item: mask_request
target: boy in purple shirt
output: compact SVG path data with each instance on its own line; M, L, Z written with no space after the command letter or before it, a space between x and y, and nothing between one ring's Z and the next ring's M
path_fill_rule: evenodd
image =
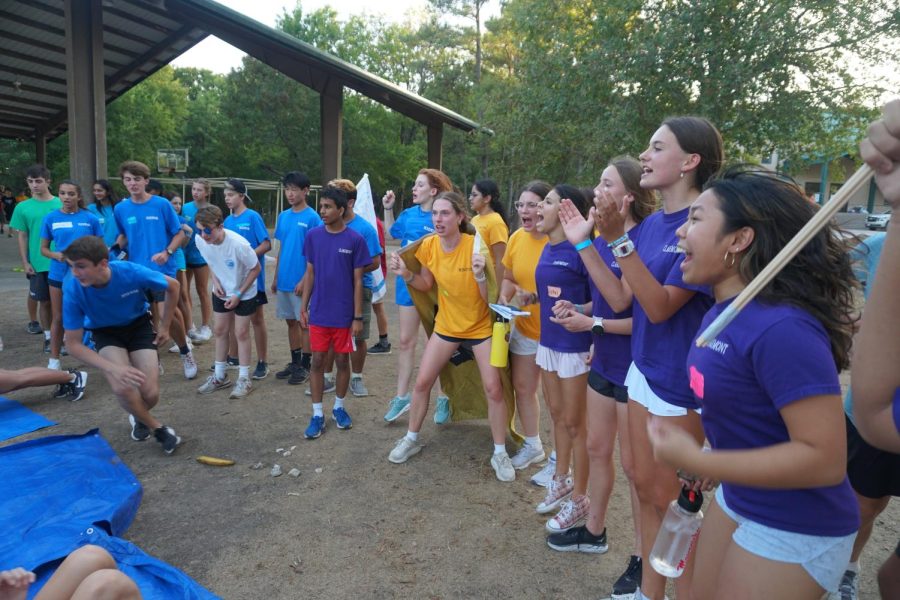
M319 210L324 226L311 229L304 242L304 254L307 259L306 273L304 277L300 321L301 327L308 327L312 354L310 385L312 391L313 415L304 435L308 440L320 437L325 428L322 400L324 384L324 362L329 349L333 349L337 369L335 398L332 417L339 429L349 429L353 424L343 405L344 397L348 391L350 375L349 356L362 329L362 277L364 269L372 263L364 238L344 224L343 216L347 208L347 195L342 189L327 186L320 195Z

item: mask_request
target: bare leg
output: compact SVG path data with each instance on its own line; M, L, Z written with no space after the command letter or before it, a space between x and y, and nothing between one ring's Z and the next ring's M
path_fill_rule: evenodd
M186 331L190 331L193 326L192 308L191 301L187 279L186 272L180 270L175 274L180 285L180 293L178 305L182 318L182 323Z
M36 596L34 600L86 600L139 599L141 596L134 582L117 570L116 563L108 552L97 546L87 545L72 552L63 562L50 579Z
M386 314L383 301L373 304L373 309L376 319L379 337L384 336L388 334L388 326Z
M726 550L716 589L716 599L725 597L735 600L747 600L759 598L765 598L769 600L819 600L825 592L800 564L772 561L750 553L732 542Z
M416 433L420 431L428 410L431 390L441 370L447 363L460 344L444 340L437 336L432 336L428 341L422 356L416 381L413 389L411 405L409 416L409 431Z
M557 458L555 476L562 477L567 476L571 465L572 451L572 444L564 422L564 406L561 398L563 393L561 380L555 372L542 370L542 377L544 397L548 407L553 425L554 441Z
M854 542L853 549L851 554L850 561L854 562L858 561L865 546L872 532L875 519L887 506L890 501L891 497L889 496L881 498L869 498L856 493L856 497L859 505L861 518L861 524Z
M337 369L335 380L335 395L339 398L345 398L348 391L350 378L351 374L350 369L350 354L346 353L334 353L334 362Z
M106 346L98 352L106 359L119 364L132 365L142 371L145 376L144 384L139 388L125 384L104 373L121 407L139 421L152 429L157 429L162 425L156 418L151 415L150 411L158 402L159 397L158 378L158 356L155 350L140 350L129 353L122 347Z
M62 288L50 287L51 320L50 333L51 331L50 357L58 360L60 357L60 352L63 341L62 312Z
M268 362L267 355L267 351L268 339L265 318L264 306L260 305L251 317L251 323L253 327L253 332L257 354L258 361Z
M888 558L879 570L877 578L881 597L885 599L900 597L900 557L895 550Z
M38 303L41 327L45 330L49 330L52 322L52 310L50 301L42 301Z
M585 414L586 406L587 373L575 377L559 378L561 391L563 431L568 438L573 455L574 479L573 496L580 496L586 494L589 475L589 465L586 442L587 435Z
M698 539L694 556L695 576L692 582L691 595L691 600L714 600L716 596L716 587L718 578L727 550L732 543L732 535L738 525L724 513L714 498L705 512L703 524Z
M516 407L525 437L533 437L539 435L539 422L540 410L536 392L540 381L541 369L535 364L535 355L521 355L511 354L512 381L516 396Z
M205 265L203 266L190 269L195 278L195 287L200 301L202 321L203 325L209 326L211 322L212 312L212 303L209 288L209 267Z
M637 556L642 556L640 513L640 506L634 481L634 461L631 448L630 433L628 425L628 404L616 402L617 425L619 442L619 452L622 469L628 479L634 532L634 549L632 553Z
M38 321L37 314L38 302L34 300L30 297L28 297L27 302L27 309L29 317L29 322Z
M599 394L592 389L588 389L586 410L587 420L587 453L590 464L589 471L589 490L590 506L586 526L591 533L598 535L603 531L606 520L606 514L615 479L615 470L613 458L617 425L615 400Z
M28 368L13 370L4 370L0 369L0 393L6 393L25 388L64 384L71 381L72 376L69 372L39 367L28 367Z
M498 369L490 365L491 342L490 338L472 348L480 373L487 402L489 421L494 444L505 444L508 422L508 411L503 396L503 392Z
M250 327L252 316L245 317L234 315L233 319L234 323L233 331L237 341L239 364L241 366L249 366L251 358Z
M215 362L226 362L229 349L229 335L234 325L235 318L234 311L222 313L216 312L213 315L213 330L215 342Z
M418 313L414 307L398 306L399 320L399 342L397 346L398 353L397 364L397 396L404 396L408 394L414 364L415 350L420 322ZM428 393L430 394L430 384Z

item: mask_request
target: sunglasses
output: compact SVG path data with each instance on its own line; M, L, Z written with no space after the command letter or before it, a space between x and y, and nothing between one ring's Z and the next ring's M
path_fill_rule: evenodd
M199 233L203 234L208 236L211 235L214 230L214 229L209 227L205 227L200 229L199 228Z

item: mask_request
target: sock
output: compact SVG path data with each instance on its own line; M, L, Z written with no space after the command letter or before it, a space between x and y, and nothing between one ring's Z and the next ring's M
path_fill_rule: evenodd
M186 345L182 346L179 345L179 351L182 356L186 355L190 352L190 348Z
M848 563L846 570L855 573L859 574L859 561L857 560L858 561Z
M246 366L242 365L240 366L239 367L239 379L242 378L249 378L249 366Z
M411 401L411 394L408 392L407 394L400 396L396 396L400 399L408 402Z
M69 374L71 375L69 382L71 383L74 383L77 379L78 376L77 373L73 372Z
M505 444L496 444L495 442L494 447L494 455L500 454L504 454L506 453L506 449Z
M293 364L298 366L302 364L302 358L303 354L302 349L297 349L295 350L291 350L291 361Z
M555 449L551 452L549 460L553 462L555 462L557 459L557 455Z
M351 372L351 379L360 379L362 378L362 374L361 373L357 373Z
M305 353L301 352L301 363L300 361L301 366L307 370L311 370L311 363L312 353Z
M379 341L388 341L388 334L382 334L384 335L379 335Z
M53 358L49 358L51 359L48 359L48 369L56 370L60 370L61 365L60 363L60 359Z
M44 335L44 339L46 340L50 340L51 336L51 334L49 330L45 330L43 331Z
M323 405L320 401L319 403L314 403L312 404L314 416L317 417L323 417L324 415L323 409Z
M214 365L215 367L214 375L217 380L221 381L225 379L226 362L215 361Z
M336 396L334 400L334 404L333 408L336 409L343 408L344 404L344 399Z
M236 364L239 362L237 357L229 356L227 356L226 360L226 364Z
M418 432L407 431L406 435L405 437L411 441L416 443L418 436Z
M539 449L542 445L540 435L535 436L525 436L525 445L531 448Z

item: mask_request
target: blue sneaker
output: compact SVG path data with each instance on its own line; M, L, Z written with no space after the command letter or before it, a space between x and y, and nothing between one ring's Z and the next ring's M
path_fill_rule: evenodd
M394 422L397 418L410 410L410 399L409 394L405 396L395 396L390 402L388 411L384 416L384 420L388 422Z
M434 423L439 425L447 423L450 419L451 415L451 411L449 399L446 395L441 394L437 397L435 410L433 418L434 418Z
M332 418L336 424L337 428L343 430L352 428L352 421L349 415L344 408L335 408L332 412Z
M324 416L313 416L307 429L305 430L304 435L306 439L315 439L321 436L326 427Z

